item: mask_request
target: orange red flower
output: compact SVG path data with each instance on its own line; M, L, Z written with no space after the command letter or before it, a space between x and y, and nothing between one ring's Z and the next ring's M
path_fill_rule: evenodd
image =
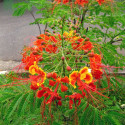
M31 65L29 68L29 73L33 75L35 75L38 70L38 66L36 65L36 61L34 61L34 65Z
M47 45L45 49L46 51L46 52L50 53L54 53L58 52L57 49L58 51L58 47L54 44L52 45Z
M105 2L105 0L97 0L98 4L101 5L103 5L101 4Z
M85 5L83 4L86 4L90 1L86 0L76 0L75 3L76 4L83 6Z
M75 83L77 82L77 85L80 86L81 84L81 82L83 79L86 84L87 84L91 83L93 78L91 73L88 72L88 67L86 67L82 68L79 72L77 71L73 71L69 76L69 84L71 84L75 89L76 87Z
M95 55L92 57L90 57L90 67L92 70L92 74L95 79L100 79L101 78L103 73L101 67L101 56L97 54L93 54Z
M32 79L31 85L31 89L35 90L36 89L40 87L41 87L44 82L46 78L46 74L42 69L37 66L37 65L35 61L33 66L32 64L29 68L29 72L31 75L35 75L34 76L30 76L31 81ZM34 74L39 74L37 75Z
M49 79L52 78L55 80L49 80L49 85L51 86L55 86L57 82L58 83L61 84L61 91L64 92L68 90L68 87L64 85L64 83L68 83L69 85L69 78L66 76L62 78L56 76L58 75L55 73L48 73L49 75L48 79L49 77ZM51 74L51 75L50 76L50 74Z
M81 102L81 98L84 98L84 96L78 93L73 93L73 94L68 96L67 94L65 97L70 99L69 102L69 108L72 109L73 102L74 104L75 102L75 106L79 106ZM78 100L78 104L77 102Z
M82 38L78 39L77 41L73 41L71 44L73 49L76 50L82 50L84 39Z
M83 47L82 45L82 50L86 51L90 51L93 47L92 43L89 41L85 41Z

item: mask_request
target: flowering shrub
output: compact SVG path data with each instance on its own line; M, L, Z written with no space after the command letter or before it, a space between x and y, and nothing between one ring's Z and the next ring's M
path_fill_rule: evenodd
M115 124L120 122L113 116L123 117L117 112L110 112L108 108L112 109L115 107L108 107L110 102L109 99L111 93L110 92L121 86L120 85L114 73L111 77L110 73L118 69L124 69L124 63L125 57L117 53L116 49L119 47L123 48L124 44L123 40L124 29L117 29L115 25L118 20L119 14L117 17L113 17L112 12L112 8L116 4L111 0L73 0L75 1L67 0L55 0L51 2L44 0L25 0L27 1L15 4L16 11L15 9L14 15L18 16L23 15L26 10L30 10L29 11L35 19L31 8L35 6L38 10L38 13L42 13L42 18L36 18L32 24L37 24L39 28L41 23L46 25L45 28L44 33L40 33L33 42L31 46L25 46L22 52L22 56L23 56L21 65L16 67L20 69L23 67L29 74L28 78L23 78L15 76L12 74L8 74L9 79L13 80L12 84L2 85L2 87L10 87L8 92L6 92L6 88L3 93L7 93L10 95L4 98L13 100L9 107L5 116L6 124L10 123L15 124L11 118L14 111L18 110L18 117L15 117L16 120L21 114L21 118L25 121L25 117L30 120L29 115L31 118L30 122L24 122L20 120L21 124L38 124L42 125L49 124L55 125L66 124L84 125L91 124L97 125L106 124ZM84 23L93 24L98 24L102 29L106 27L106 33L102 32L98 27L85 27ZM114 35L109 31L111 27L120 31ZM124 21L120 18L121 28L125 25ZM120 45L114 45L112 44L121 40L122 41ZM116 40L117 35L121 38ZM14 89L13 95L11 89ZM48 26L51 30L47 30ZM122 59L119 62L118 58ZM28 111L30 108L30 114ZM42 114L42 120L40 119Z
M44 112L46 104L53 105L51 104L55 104L58 106L63 106L66 101L64 100L69 100L69 108L71 109L74 107L78 108L77 107L81 104L81 100L85 98L90 101L90 99L94 101L98 104L99 102L97 98L98 97L94 97L95 94L99 96L104 96L100 90L103 89L98 87L99 82L102 77L103 71L104 70L105 70L104 66L101 61L102 59L101 54L98 54L94 52L94 47L95 49L96 45L94 42L90 42L90 38L84 38L87 36L83 35L82 37L80 36L76 36L76 31L72 31L66 32L64 30L61 26L62 34L54 33L52 34L48 32L44 33L46 34L41 34L37 37L36 41L33 42L34 45L32 47L28 47L24 48L23 53L22 52L23 57L22 61L24 65L25 70L28 70L30 74L29 79L31 83L30 88L31 89L35 91L37 99L38 98L44 98L43 101L44 108L42 110L42 115L44 118ZM62 21L62 26L64 22L64 18ZM51 116L52 118L52 114L50 114Z

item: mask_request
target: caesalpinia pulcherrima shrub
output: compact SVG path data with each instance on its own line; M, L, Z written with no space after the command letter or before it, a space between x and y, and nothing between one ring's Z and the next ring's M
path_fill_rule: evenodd
M108 66L102 63L103 56L101 52L101 46L95 42L91 41L91 39L82 34L82 30L81 29L83 21L78 18L77 22L78 26L73 29L72 27L73 23L72 16L71 17L71 21L66 19L64 15L59 22L60 25L57 30L59 29L59 32L52 31L53 33L46 30L44 34L41 34L35 38L37 39L33 41L32 46L28 46L23 49L22 54L23 57L21 66L23 65L25 70L29 72L29 78L19 79L30 84L30 88L34 93L35 98L42 98L41 105L40 109L41 111L42 118L47 119L49 115L53 119L54 110L53 106L58 108L63 107L67 107L70 109L75 109L74 114L74 120L76 125L78 124L78 119L77 112L80 108L82 102L84 99L87 103L85 110L88 106L90 104L96 107L101 103L103 105L102 97L109 98L103 93L109 91L111 83L107 74L106 73L108 70L111 71L110 68L119 68L114 66ZM72 7L75 6L79 8L79 10L84 7L89 5L90 0L77 0L73 1L69 0L55 0L52 4L51 14L53 14L54 10L58 5L63 4L69 6L71 10L71 16L73 13ZM95 0L100 6L106 3L113 2L112 0ZM101 80L104 74L106 76L107 84L105 88L101 85ZM47 105L49 107L49 111L48 115L45 113ZM66 28L69 21L69 29ZM85 16L83 12L83 18Z
M41 34L37 37L36 41L33 42L34 46L32 47L28 47L24 48L23 53L23 57L22 61L25 66L25 70L29 70L30 75L29 78L31 82L30 89L36 91L36 97L40 98L44 98L43 103L44 107L46 104L56 104L59 106L63 105L64 101L62 100L69 100L69 108L71 109L74 107L78 107L80 104L82 99L87 98L85 99L90 99L90 98L96 102L97 98L93 96L96 94L100 96L105 96L100 92L101 88L98 88L97 84L102 77L103 71L102 65L101 58L102 60L101 54L94 53L94 49L97 45L91 42L89 38L84 38L87 36L83 35L82 37L80 36L76 36L76 31L63 32L63 26L62 28L62 34L55 33L53 34L46 32L45 34ZM46 65L49 66L49 69L46 68ZM44 113L42 110L42 114L44 117ZM64 22L63 23L64 18L62 21L62 26ZM64 92L63 97L62 96L62 92L63 94ZM44 110L45 107L42 109ZM49 70L50 72L47 71Z

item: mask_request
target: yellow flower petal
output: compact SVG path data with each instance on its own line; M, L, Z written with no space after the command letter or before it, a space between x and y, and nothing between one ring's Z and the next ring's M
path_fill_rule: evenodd
M92 82L93 78L91 73L87 73L84 79L86 81L84 82L88 84Z

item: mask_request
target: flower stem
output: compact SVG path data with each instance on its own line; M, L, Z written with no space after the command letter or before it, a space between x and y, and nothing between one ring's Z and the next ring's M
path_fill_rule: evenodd
M62 23L62 56L64 56L64 51L63 53L64 49L64 40L63 36L64 30L64 18L63 16ZM62 66L63 64L63 76L65 76L65 63L63 59L62 62L63 60Z

